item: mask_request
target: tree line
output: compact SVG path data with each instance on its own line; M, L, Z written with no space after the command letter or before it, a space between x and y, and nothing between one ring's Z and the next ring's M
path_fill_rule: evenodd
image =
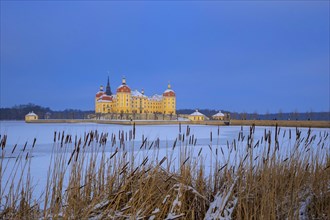
M95 112L93 111L85 111L73 109L66 109L62 111L54 111L52 110L48 107L44 107L30 103L28 104L23 105L19 105L9 108L0 108L0 120L24 120L26 114L27 114L32 111L39 116L39 119L85 119L87 118L89 114L93 114Z
M243 112L232 112L225 110L221 110L222 113L229 113L230 115L230 119L241 120L305 120L326 121L330 121L330 112L315 112L311 111L305 112L299 112L296 110L292 112L282 112L280 109L278 113L269 113L269 112L262 114L260 114L256 112L251 113ZM210 118L215 114L219 112L218 110L206 109L202 109L198 110L205 115ZM192 109L180 109L182 110L177 110L177 114L190 114L194 112L196 110Z
M44 107L30 103L23 105L17 105L10 108L0 108L0 120L24 120L26 114L32 111L38 115L40 119L87 119L89 114L95 114L94 110L88 110L86 111L74 109L67 109L60 111L56 111L52 110L48 107ZM231 119L242 120L309 120L330 121L330 112L300 112L296 111L285 113L280 110L278 113L271 113L259 114L256 112L251 113L243 112L231 112L226 110L222 110L223 113L229 113ZM198 111L210 118L215 114L219 112L218 110L210 109L201 109ZM180 109L175 112L178 114L189 114L193 113L196 109Z

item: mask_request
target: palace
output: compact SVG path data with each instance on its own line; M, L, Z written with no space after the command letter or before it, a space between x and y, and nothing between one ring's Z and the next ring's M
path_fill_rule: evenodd
M121 85L116 89L116 94L112 94L110 86L109 78L108 76L108 80L105 93L103 90L103 86L100 86L100 90L96 93L95 100L95 113L115 113L119 114L124 113L140 114L145 113L156 113L163 114L172 115L176 114L176 96L175 92L171 89L171 85L169 83L167 88L161 96L156 94L150 97L145 96L143 88L141 92L134 90L132 91L126 83L125 77L123 77Z

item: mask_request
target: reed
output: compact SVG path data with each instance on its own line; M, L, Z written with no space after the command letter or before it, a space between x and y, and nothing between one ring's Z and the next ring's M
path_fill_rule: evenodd
M110 219L114 218L125 219L294 219L330 219L330 151L328 131L313 135L310 129L305 135L298 128L294 131L282 129L276 126L274 130L266 130L260 139L255 138L255 127L251 126L248 132L244 133L242 127L236 140L226 140L225 145L220 144L220 126L216 134L210 132L209 145L200 146L190 128L182 129L180 123L178 137L171 143L167 141L163 147L159 139L150 140L142 135L141 144L137 144L135 123L129 132L101 133L96 130L85 133L83 137L75 137L62 131L55 131L53 147L44 191L40 198L34 193L35 186L31 177L31 160L34 160L33 151L38 144L34 138L31 147L27 142L19 151L17 145L10 147L6 145L7 135L1 135L0 144L2 148L0 166L0 219L24 218L29 219L47 219L51 218L78 219ZM15 160L12 166L8 166L9 160ZM9 172L8 179L2 178Z

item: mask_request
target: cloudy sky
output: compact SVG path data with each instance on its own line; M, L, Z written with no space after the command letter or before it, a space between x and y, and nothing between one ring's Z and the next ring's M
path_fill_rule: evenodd
M177 95L177 108L205 108L264 113L283 111L329 111L329 1L249 1L187 2L183 1L143 2L73 1L69 2L61 1L44 2L40 1L1 1L1 76L0 89L1 107L8 107L18 104L33 103L59 110L69 108L88 110L94 109L94 96L101 84L105 85L109 75L113 92L120 85L122 76L126 76L127 82L131 89L144 89L147 95L160 94L165 90L169 80Z

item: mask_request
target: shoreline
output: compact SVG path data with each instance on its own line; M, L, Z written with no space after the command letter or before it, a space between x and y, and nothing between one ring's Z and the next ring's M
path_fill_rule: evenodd
M134 121L126 120L106 120L84 119L41 119L25 122L28 123L93 123L106 124L129 125L133 125L135 122L135 125L174 125L178 124L189 125L203 125L226 126L249 126L253 125L258 126L270 126L291 127L302 127L325 128L330 128L330 121L299 121L277 120L229 120L231 122L210 120L211 121L190 121L160 120L132 120Z

